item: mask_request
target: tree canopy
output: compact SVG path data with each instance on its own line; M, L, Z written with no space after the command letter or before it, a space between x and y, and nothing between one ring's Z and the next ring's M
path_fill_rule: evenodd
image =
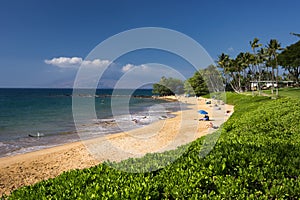
M247 52L240 52L235 58L231 58L229 55L222 53L218 58L217 62L218 66L222 71L223 76L225 79L226 85L230 85L233 90L239 92L258 89L260 95L260 89L265 85L260 85L261 81L271 81L272 85L272 94L273 94L275 78L276 78L276 84L277 86L280 79L279 75L278 62L278 57L279 53L282 49L280 43L275 39L271 39L269 43L263 47L259 42L259 38L255 38L249 42L253 53ZM278 90L276 90L276 95L278 95ZM250 84L252 82L255 84Z
M217 67L213 65L209 65L207 68L200 70L200 74L201 74L206 84L209 91L210 92L221 92L225 90L224 83L225 82L224 78L223 78L221 73L217 68Z
M278 59L280 65L286 70L290 73L292 80L293 80L298 84L299 84L300 68L300 41L298 41L298 42L287 47L285 49L279 56Z
M193 94L196 94L194 95L199 96L204 95L209 93L209 91L206 83L203 77L199 71L196 71L193 76L186 81L190 84L189 85L193 88Z
M155 84L154 83L153 92L160 95L169 95L180 94L184 92L187 94L199 96L204 95L210 92L219 92L225 90L233 90L237 92L258 90L259 95L261 94L261 90L270 87L273 95L275 87L276 89L276 96L278 96L278 91L279 81L283 79L279 74L279 65L289 74L284 74L287 80L295 81L299 86L300 72L300 41L283 49L280 43L275 39L271 39L268 43L264 45L260 43L258 38L254 38L253 41L250 41L250 46L253 52L241 52L233 58L224 53L218 56L217 66L212 65L204 69L197 71L191 78L187 79L184 83L178 79L162 77L159 83ZM292 34L298 36L300 35L300 34Z
M165 96L177 94L183 94L184 92L184 84L182 80L170 77L171 78L167 78L163 76L158 83L153 84L153 89L152 93L155 94L162 96Z

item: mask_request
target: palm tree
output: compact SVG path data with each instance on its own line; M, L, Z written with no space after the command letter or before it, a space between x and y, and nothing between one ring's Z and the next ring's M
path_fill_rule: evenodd
M281 45L276 39L271 39L267 46L268 53L270 57L271 61L275 62L274 63L272 67L272 95L274 92L274 67L276 70L276 86L277 84L276 91L276 96L278 96L278 58L277 60L278 55L278 51L281 50L282 50Z
M295 33L291 32L290 34L295 36L300 37L300 34Z
M237 78L237 87L240 93L242 91L241 80L242 77L241 72L244 71L244 69L243 71L245 65L244 54L245 53L241 52L232 63L234 68L232 69L235 71L236 75L235 75Z
M266 62L268 59L268 53L266 48L261 48L258 52L257 56L258 56L259 63L261 71L261 73L259 77L259 82L260 82L263 74L263 70L265 72L263 69L265 66L266 68L267 73L268 71L268 66ZM264 77L267 78L268 80L268 77Z
M228 66L228 70L232 79L230 82L231 87L233 88L235 92L240 93L241 91L241 77L240 73L241 71L241 67L239 65L239 58L235 58L237 59L229 59Z
M241 78L243 78L244 85L246 90L247 90L247 85L244 83L248 82L246 81L247 77L246 69L247 69L251 62L251 54L249 52L243 53L245 52L240 52L242 53L238 54L235 60L236 60L237 67L236 69L239 73L240 79L239 78L240 87L241 89ZM241 72L243 72L243 75L240 73Z
M245 78L247 81L245 82L248 82L248 86L251 90L251 86L250 82L251 78L251 73L250 74L250 78L248 77L249 73L250 72L251 72L251 64L253 61L253 54L249 53L251 52L246 52L244 55L245 67L246 68L244 69L246 73L246 69L249 68L248 70L248 74L245 73Z
M229 81L228 75L228 71L227 71L229 63L229 55L222 53L222 54L218 56L218 60L217 62L219 67L223 69L223 76L225 77L225 81L227 85Z
M258 44L259 40L258 38L254 38L253 41L251 41L249 42L251 47L253 51L254 58L253 69L253 80L256 73L257 71L258 73L259 81L257 83L259 94L260 94L260 84L259 82L261 78L260 79L261 75L261 70L259 65L258 64L258 58L256 54L256 53L255 49L259 47L263 45L259 43Z
M223 73L226 80L226 84L230 84L230 85L234 91L238 93L241 91L240 82L240 77L239 73L240 71L238 67L237 68L237 64L236 60L232 59L227 55L223 53L219 56L218 57L218 66L223 69Z

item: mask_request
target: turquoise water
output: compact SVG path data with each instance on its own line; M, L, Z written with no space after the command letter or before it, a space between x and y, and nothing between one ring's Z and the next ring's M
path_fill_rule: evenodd
M28 152L69 142L80 140L74 124L72 109L72 89L0 89L0 157ZM161 119L161 117L172 117L170 111L178 110L180 106L175 102L167 102L150 98L152 95L151 90L140 89L131 94L132 90L122 90L114 91L110 89L96 90L96 94L88 90L84 90L75 98L91 98L95 100L96 119L89 119L79 128L85 131L86 138L90 138L140 127ZM42 134L44 137L29 137L29 135L34 135L38 133ZM112 113L112 98L114 101L114 116ZM138 123L130 123L135 119ZM130 96L129 107L127 101Z

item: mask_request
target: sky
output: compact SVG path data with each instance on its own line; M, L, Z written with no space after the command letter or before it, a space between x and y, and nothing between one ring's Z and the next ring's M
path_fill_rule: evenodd
M141 70L141 73L156 74L154 81L160 76L169 73L164 67L154 70L155 67L146 63L157 63L167 66L185 78L193 75L195 68L186 60L173 53L155 49L143 49L130 52L120 56L114 60L110 60L99 55L99 58L88 59L88 55L102 42L115 35L131 29L146 27L159 27L177 31L193 39L203 47L214 61L223 52L235 57L241 51L251 51L249 41L256 37L265 45L271 39L277 39L283 47L296 42L298 38L289 34L292 32L300 33L300 0L253 0L249 1L233 0L212 0L208 1L200 0L191 1L163 0L100 0L96 1L90 0L83 1L69 0L0 0L0 87L72 87L74 79L79 70L80 66L101 69L109 63L112 63L104 72L101 77L103 87L109 87L113 85L127 72L133 69ZM174 40L174 46L178 42Z

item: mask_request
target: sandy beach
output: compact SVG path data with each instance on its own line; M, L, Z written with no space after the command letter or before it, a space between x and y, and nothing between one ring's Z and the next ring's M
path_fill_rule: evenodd
M12 191L22 186L30 185L43 180L55 177L65 171L90 167L98 164L106 160L114 161L118 161L132 157L141 157L147 153L156 152L162 152L167 150L174 149L179 146L190 142L202 136L212 132L228 119L233 110L233 106L229 105L223 105L216 101L212 101L212 104L206 104L206 99L192 97L188 98L180 96L176 99L188 105L186 109L176 112L174 118L164 119L143 127L126 132L108 135L100 138L85 141L66 144L64 145L29 153L8 157L0 158L0 197L3 193L8 194ZM202 116L197 111L201 109L206 110L209 114L211 121L202 121L198 121ZM208 127L212 121L214 128ZM230 111L228 115L227 111Z

